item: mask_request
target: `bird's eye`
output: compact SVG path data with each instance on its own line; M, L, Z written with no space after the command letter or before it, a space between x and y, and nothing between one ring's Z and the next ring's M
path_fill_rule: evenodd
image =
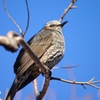
M51 25L50 26L50 27L54 27L56 25L53 24Z

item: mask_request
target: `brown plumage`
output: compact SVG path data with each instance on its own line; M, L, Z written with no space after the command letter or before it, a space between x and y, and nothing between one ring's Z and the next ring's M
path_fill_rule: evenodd
M48 22L44 28L29 40L28 43L30 46L30 47L40 60L41 62L49 68L52 69L52 67L53 67L62 59L64 52L64 40L62 32L62 28L65 23L66 25L66 22L62 23L59 22L55 20L53 21ZM42 73L39 71L39 67L35 65L34 61L33 61L24 49L21 49L14 65L14 71L16 75L16 77L7 96L6 99L7 100L13 100L14 97L17 91L18 91L24 87L29 83L32 81Z

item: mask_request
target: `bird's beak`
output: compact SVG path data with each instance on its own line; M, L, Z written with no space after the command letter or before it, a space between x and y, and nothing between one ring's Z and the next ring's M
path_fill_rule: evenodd
M61 23L60 26L62 27L69 21L64 21L66 22Z

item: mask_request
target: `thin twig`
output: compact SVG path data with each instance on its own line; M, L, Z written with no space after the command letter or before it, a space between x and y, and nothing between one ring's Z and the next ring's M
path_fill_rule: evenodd
M28 17L27 20L27 25L25 30L22 35L23 38L26 33L28 29L29 25L30 18L30 14L28 4L28 2L29 1L25 0L26 4L27 12Z
M20 27L17 23L11 16L7 10L6 5L6 0L3 0L4 9L8 17L15 25L18 29L21 34L23 33Z
M33 81L35 94L36 95L36 99L39 95L38 87L37 83L37 79L34 79Z
M90 80L87 82L78 82L74 80L75 81L71 81L59 78L53 77L51 77L51 80L56 80L67 83L71 84L75 84L82 85L84 88L84 85L89 85L100 90L100 87L99 87L93 84L100 83L100 81L93 81L94 79L94 77Z
M62 15L59 20L59 22L62 22L63 19L69 10L72 8L78 8L75 6L73 7L73 4L78 0L72 0L72 1L69 5L67 9L65 9L64 13Z
M76 64L78 65L70 66L60 67L56 66L52 68L54 69L68 69L78 67L80 66L80 64Z

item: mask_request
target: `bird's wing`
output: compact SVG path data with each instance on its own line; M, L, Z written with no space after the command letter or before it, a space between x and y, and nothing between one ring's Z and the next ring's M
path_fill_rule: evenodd
M37 56L39 59L41 57L52 44L51 40L52 42L52 34L47 35L44 39L43 36L41 39L41 36L39 40L39 38L37 39L34 38L36 37L31 38L31 40L29 40L29 43L30 47ZM34 62L27 53L27 51L26 53L24 49L22 49L19 54L14 65L14 71L19 77L31 66Z

